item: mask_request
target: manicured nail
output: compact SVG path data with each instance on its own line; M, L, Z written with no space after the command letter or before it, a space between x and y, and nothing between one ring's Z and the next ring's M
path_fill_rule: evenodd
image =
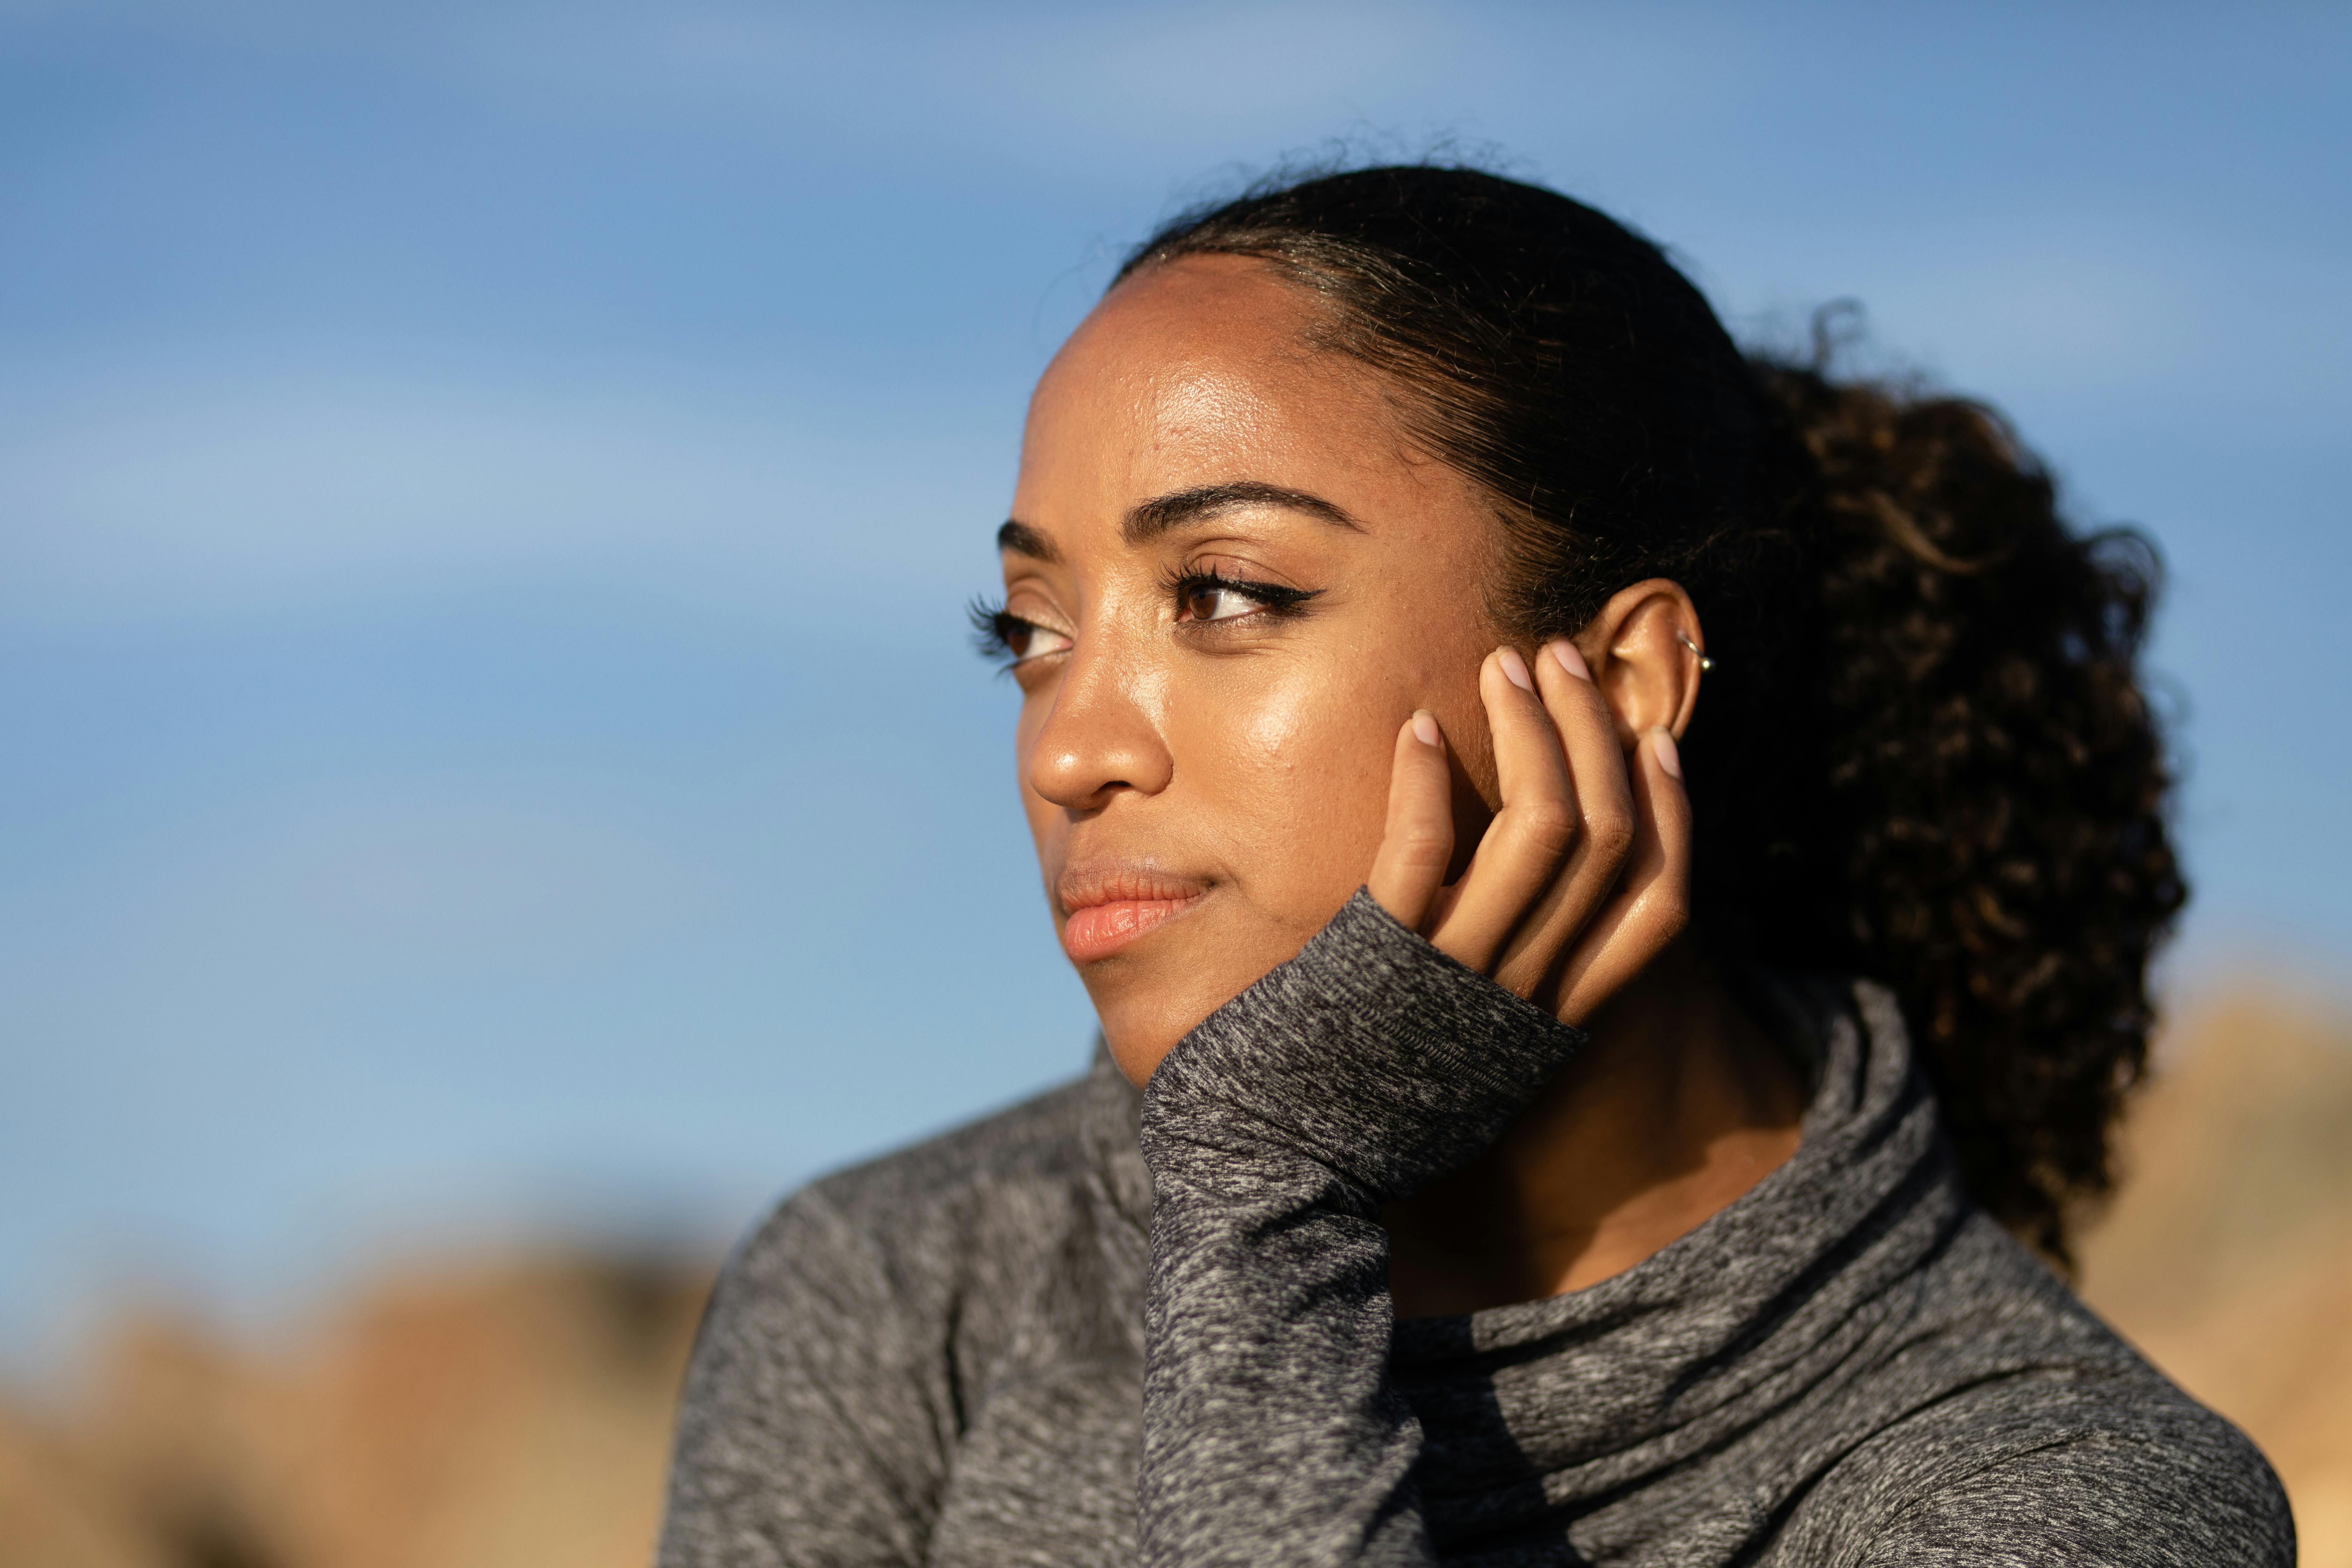
M1653 749L1661 768L1669 775L1678 780L1683 779L1683 773L1675 739L1669 731L1661 728L1652 731Z
M1413 732L1420 742L1435 748L1440 742L1440 729L1433 715L1425 710L1416 710L1411 721Z
M1569 675L1591 682L1591 673L1580 653L1570 640L1561 637L1548 645L1554 658Z
M1534 688L1531 675L1520 655L1515 649L1505 647L1497 650L1498 662L1507 678L1523 689L1532 691Z

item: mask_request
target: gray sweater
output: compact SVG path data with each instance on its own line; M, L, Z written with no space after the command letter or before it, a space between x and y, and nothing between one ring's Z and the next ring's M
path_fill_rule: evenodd
M2257 1449L2141 1361L1964 1195L1892 997L1874 985L1770 981L1765 1005L1816 1080L1797 1154L1738 1201L1636 1268L1587 1289L1454 1318L1394 1319L1379 1206L1475 1156L1575 1049L1579 1033L1444 957L1360 895L1298 955L1213 1016L1172 1051L1139 1097L1102 1057L1082 1080L970 1127L816 1184L783 1203L722 1274L688 1378L659 1561L663 1567L1175 1564L2292 1564L2287 1503Z

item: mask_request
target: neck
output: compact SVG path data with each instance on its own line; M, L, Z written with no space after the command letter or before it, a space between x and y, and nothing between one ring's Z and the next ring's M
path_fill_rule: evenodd
M1733 1202L1795 1152L1806 1093L1799 1072L1686 940L1672 946L1587 1025L1590 1044L1478 1161L1381 1214L1391 1240L1391 1289L1400 1318L1460 1313L1576 1290L1633 1267Z

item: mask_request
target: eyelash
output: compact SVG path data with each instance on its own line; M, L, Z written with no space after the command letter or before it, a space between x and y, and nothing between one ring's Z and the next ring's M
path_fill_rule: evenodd
M1229 591L1255 603L1260 607L1240 620L1261 615L1272 619L1286 619L1302 613L1306 604L1322 592L1230 577L1213 570L1206 572L1171 572L1162 577L1162 591L1180 607L1190 595L1203 591ZM1009 669L1021 661L1013 641L1019 629L1052 631L1008 611L1002 601L976 596L966 608L978 652ZM1194 622L1198 625L1220 625L1223 622Z
M1192 594L1206 590L1233 592L1260 606L1253 615L1264 615L1270 619L1286 619L1299 614L1307 601L1318 596L1320 590L1304 590L1244 579L1230 578L1213 569L1209 571L1174 571L1163 576L1162 590L1180 608Z
M998 661L1008 670L1019 659L1012 642L1016 628L1034 627L1034 624L1008 613L1002 601L976 595L967 605L967 614L977 649L982 657Z

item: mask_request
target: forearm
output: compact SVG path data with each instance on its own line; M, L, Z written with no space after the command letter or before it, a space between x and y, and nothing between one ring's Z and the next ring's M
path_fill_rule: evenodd
M1146 1092L1142 1145L1155 1182L1139 1523L1146 1565L1421 1563L1433 1561L1412 1488L1420 1428L1387 1373L1392 1316L1379 1206L1465 1163L1487 1145L1565 1060L1582 1037L1510 993L1448 960L1360 895L1298 956L1213 1015L1163 1061Z
M1214 1177L1170 1173L1156 1184L1140 1501L1143 1558L1147 1565L1424 1563L1430 1559L1410 1478L1421 1442L1418 1425L1386 1377L1391 1325L1384 1237L1359 1196L1307 1161L1267 1159L1259 1194L1237 1194Z

